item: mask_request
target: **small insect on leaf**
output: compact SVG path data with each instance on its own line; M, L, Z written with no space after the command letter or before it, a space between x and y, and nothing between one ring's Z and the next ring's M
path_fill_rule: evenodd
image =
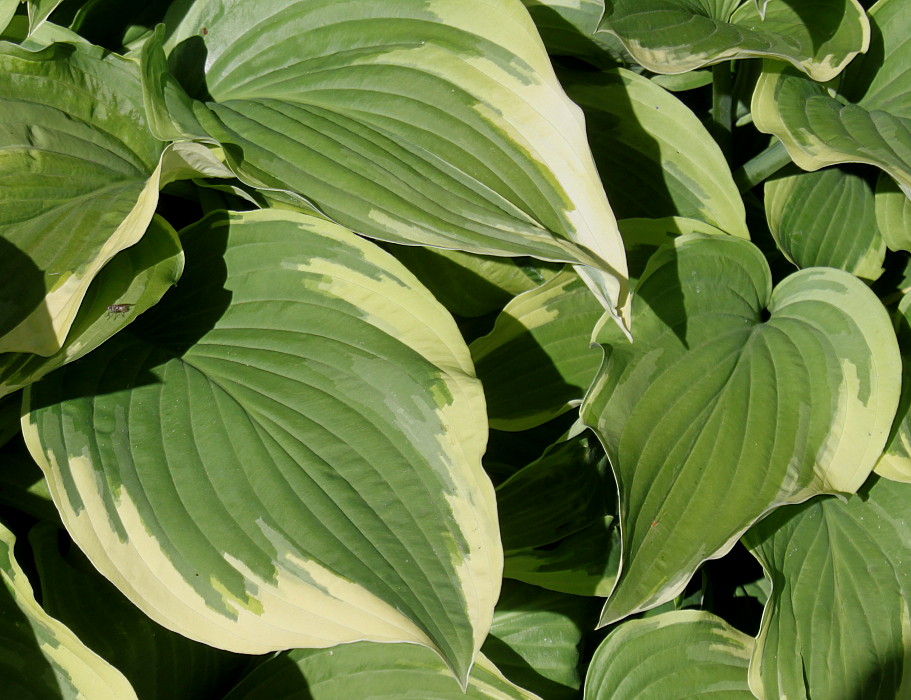
M201 30L201 34L204 36L208 35L208 31L206 27L203 27Z
M134 304L112 304L107 307L108 316L113 315L127 313Z

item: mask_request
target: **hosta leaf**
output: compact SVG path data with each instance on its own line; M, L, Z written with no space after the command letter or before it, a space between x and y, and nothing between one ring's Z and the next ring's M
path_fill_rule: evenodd
M67 627L47 614L36 601L30 584L14 555L15 536L0 523L0 641L0 676L3 680L3 694L10 698L53 700L64 698L92 700L96 698L115 698L129 700L137 697L130 685L120 673L86 647Z
M800 506L783 508L769 516L748 533L745 540L772 580L772 595L765 612L750 671L750 685L757 696L765 700L788 698L891 700L911 696L911 576L907 564L911 555L911 485L876 478L846 502L833 498L816 499Z
M535 288L555 275L560 266L522 264L514 258L483 256L457 251L411 246L395 246L389 251L418 277L451 312L466 317L476 317L499 310L515 295Z
M615 584L620 564L620 538L613 516L609 515L555 543L542 546L511 550L506 555L504 566L504 577L551 590L575 595L605 597L609 595Z
M95 277L86 291L83 301L60 350L49 356L26 353L0 353L0 395L11 393L39 379L54 369L82 357L126 326L138 315L157 303L168 289L176 283L183 269L183 254L176 232L164 219L155 216L140 242L116 254Z
M605 0L522 0L533 20L547 49L550 54L582 57L598 65L613 65L617 63L633 63L621 42L615 37L606 33L597 31L604 12Z
M136 64L88 45L58 44L34 53L4 42L0 49L0 213L0 352L26 352L49 356L59 350L91 280L113 255L138 241L150 221L158 199L159 159L163 145L150 135L144 117Z
M59 523L59 515L53 503L44 475L21 443L17 440L17 444L6 445L0 455L0 505L26 513L36 519ZM17 414L21 405L21 396L17 402Z
M755 641L708 612L686 610L670 612L644 619L628 621L614 630L595 652L585 682L585 700L694 700L702 698L717 700L751 700L753 696L747 683L747 669Z
M831 80L859 53L868 48L870 31L864 9L857 0L819 0L815 2L772 2L767 7L751 0L616 0L609 3L600 28L617 35L636 60L650 70L660 73L680 73L730 59L767 57L789 62L817 81Z
M905 79L911 58L911 45L906 41L911 28L911 6L901 0L880 0L869 12L874 37L870 52L857 60L846 70L836 95L831 86L818 84L780 64L766 62L753 96L752 111L756 127L781 139L795 163L805 170L816 170L824 166L851 162L871 164L886 171L907 191L911 186L911 92Z
M638 284L636 299L637 336L633 344L604 326L600 341L606 345L607 358L582 408L583 418L601 437L619 485L623 549L621 574L601 617L604 625L677 596L701 562L725 554L751 524L778 505L803 501L820 492L852 493L863 483L883 449L898 402L900 365L897 343L884 307L863 283L841 270L812 267L789 276L772 291L769 268L757 247L733 237L687 235L658 250Z
M693 112L677 98L648 79L622 68L596 73L572 73L564 76L564 84L569 95L585 110L590 142L609 197L619 218L683 216L703 221L736 236L748 238L744 206L726 161L718 145Z
M29 32L30 34L37 30L48 18L51 14L63 0L27 0L27 4L29 23Z
M20 0L0 0L0 33L4 32L12 20L20 4Z
M689 234L725 235L725 232L701 221L680 217L666 217L657 219L647 218L622 219L618 223L623 237L628 259L630 282L634 285L645 271L648 261L657 250L682 235Z
M875 195L875 209L877 223L886 244L891 250L903 250L911 252L911 202L894 180L882 172L877 181Z
M53 373L27 390L26 442L45 473L68 531L93 564L152 619L186 636L225 649L252 654L294 647L321 647L362 639L417 642L438 649L463 680L487 631L501 576L501 555L492 486L479 465L486 438L484 400L466 348L452 319L406 269L376 246L325 220L289 212L258 211L239 214L214 213L183 233L188 272L156 308L88 356Z
M591 445L593 438L587 431L583 435L558 443L546 451L542 457L515 473L497 487L497 500L502 542L506 552L549 545L595 524L600 524L613 505L613 485L601 447Z
M228 0L203 0L176 7L167 42L171 65L178 75L199 75L199 85L190 88L201 101L191 100L170 73L157 37L143 46L144 85L154 128L161 136L212 139L223 145L239 177L255 184L292 190L312 200L326 215L361 234L392 242L427 245L493 255L531 255L549 260L589 264L584 274L606 308L619 315L626 307L625 260L619 234L589 151L581 112L563 93L532 22L520 1L450 0L409 1L268 0L246 9Z
M596 372L601 360L601 352L591 347L591 332L603 313L603 309L576 273L570 268L560 273L545 284L518 296L509 302L498 317L494 329L471 344L472 357L485 390L490 426L499 430L525 430L542 424L578 405Z
M785 256L799 267L826 266L839 268L872 281L880 276L885 255L885 242L877 224L876 207L871 186L860 174L837 167L809 173L791 169L764 182L764 201L767 218L772 235Z
M250 673L224 700L336 700L343 698L378 700L401 700L411 698L423 700L540 700L537 696L510 683L481 653L471 672L465 692L460 689L437 656L427 649L412 645L391 645L362 642L324 650L310 650L296 649L266 662Z
M194 642L161 627L134 606L109 582L98 573L74 546L60 552L58 528L42 522L29 533L40 578L43 606L48 613L68 626L89 647L127 677L138 695L144 698L165 698L193 700L219 697L233 685L247 661L247 657L231 654Z
M483 647L484 654L513 682L550 700L577 698L581 680L579 673L579 647L582 641L582 631L590 628L596 613L590 598L562 594L515 582L506 581L495 611L490 634Z
M902 357L901 397L890 437L885 449L876 466L876 472L891 479L907 482L911 482L911 294L905 294L898 306L895 316L895 326Z

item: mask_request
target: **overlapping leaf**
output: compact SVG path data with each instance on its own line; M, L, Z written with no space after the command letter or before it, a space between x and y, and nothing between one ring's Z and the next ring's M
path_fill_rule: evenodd
M118 252L139 240L151 219L158 197L158 164L163 145L150 135L145 120L136 64L87 45L58 44L34 53L6 43L0 45L0 302L0 351L49 355L59 350L93 276Z
M549 53L553 55L582 57L597 65L613 66L617 64L630 64L634 63L621 42L614 35L597 31L605 8L604 0L522 0L533 20Z
M10 352L0 354L0 395L8 394L32 383L54 369L77 359L95 348L131 322L137 315L152 307L179 278L183 267L183 254L176 232L164 219L156 216L139 242L114 256L94 278L88 288L61 349L49 356Z
M554 444L537 459L514 473L497 486L498 509L505 552L504 577L551 590L575 595L607 597L614 585L619 568L620 541L614 515L616 511L616 489L602 450L593 444L591 434L583 434ZM522 438L526 433L509 433Z
M747 669L755 641L710 613L698 611L675 611L644 619L630 621L616 628L595 652L585 683L585 700L694 700L698 699L751 700L753 696L747 683Z
M144 698L166 698L191 700L219 697L230 688L248 662L247 657L231 654L195 642L162 628L134 606L109 582L93 569L76 547L60 552L57 527L42 522L29 533L40 578L43 606L50 615L66 624L89 647L125 675L138 695Z
M729 59L767 57L789 62L817 81L831 80L860 52L865 51L869 42L869 25L863 9L858 0L820 0L816 2L773 2L767 5L751 0L617 0L608 3L601 28L616 35L637 61L650 70L660 73L680 73Z
M522 261L512 258L484 256L457 251L413 246L395 246L390 252L416 275L450 311L464 317L474 317L500 310L514 296L537 287L555 275L560 270L561 265L528 264L528 260Z
M911 482L911 294L906 294L899 304L895 314L895 325L902 356L902 390L899 405L888 444L876 465L876 472L891 479L907 482Z
M804 505L780 509L749 532L745 540L772 580L772 589L750 670L750 686L761 699L796 698L893 700L911 695L911 574L907 565L911 552L911 485L876 478L846 502L833 498L816 499Z
M801 268L816 266L836 267L872 281L881 275L886 249L878 224L873 190L861 174L836 167L810 173L791 169L765 182L765 210L772 235L787 258Z
M542 546L511 550L506 556L504 566L504 577L555 591L574 595L606 597L614 587L620 566L620 544L619 529L613 516L604 516L595 522L557 542Z
M667 601L680 592L701 562L724 554L750 525L779 504L799 502L821 492L853 492L863 483L885 444L898 401L900 361L896 339L883 306L862 282L842 271L815 267L795 273L772 290L770 271L760 252L751 243L730 237L688 235L656 252L639 283L636 299L637 336L632 344L605 327L601 338L608 356L583 406L582 416L602 439L619 485L623 549L621 573L601 620L604 624Z
M891 177L882 172L876 183L875 202L876 220L886 245L893 250L903 250L911 252L911 201Z
M213 139L223 145L239 175L252 183L295 191L313 201L325 214L360 233L380 239L500 255L531 255L551 260L588 264L583 273L605 306L617 315L626 308L625 261L617 228L591 158L580 110L563 94L533 24L520 1L449 0L403 1L270 0L247 6L221 0L204 0L176 6L169 20L167 46L171 68L185 80L181 87L170 72L158 39L143 46L144 84L154 130L161 136Z
M544 285L520 295L509 302L498 317L494 329L471 344L472 357L486 393L490 426L499 430L525 430L542 424L578 405L596 372L601 360L601 352L591 347L592 329L603 314L603 309L575 272L570 269L557 275Z
M601 521L614 502L613 487L604 455L590 434L584 434L553 446L540 458L514 474L497 487L498 512L501 525L501 538L506 551L549 545Z
M365 642L345 645L329 650L308 650L296 649L263 663L226 696L224 700L286 700L306 698L310 700L337 700L341 698L369 698L373 700L399 700L412 697L424 700L540 700L537 696L511 683L481 653L468 678L465 692L460 689L437 656L427 649L411 645L392 646Z
M11 698L68 698L90 700L103 697L129 700L137 697L130 685L120 673L86 647L67 627L47 614L36 601L30 583L14 556L15 536L0 523L0 631L0 674L4 696Z
M596 73L575 73L562 76L568 93L585 111L589 136L600 173L618 218L683 216L703 221L736 236L748 238L743 202L734 183L730 169L718 145L694 113L677 98L648 79L622 68Z
M582 633L593 625L591 618L596 612L591 598L566 595L515 582L506 581L495 611L490 634L483 647L483 652L510 680L550 700L577 699L581 681L579 670Z
M816 83L790 69L771 62L766 63L752 99L752 111L756 127L781 139L795 163L805 170L815 170L828 165L853 162L871 164L889 173L907 192L911 187L911 91L905 78L911 61L911 45L906 41L911 28L911 7L902 0L881 0L868 11L873 28L873 39L870 51L849 65L835 93L833 87Z
M67 529L96 567L154 620L189 637L222 648L249 653L303 646L322 647L363 639L417 642L438 650L463 680L487 631L499 586L502 562L492 486L479 465L486 438L483 397L464 344L451 318L405 268L376 246L327 221L290 212L265 211L240 214L215 213L183 233L188 273L157 307L88 356L52 374L30 388L24 428L28 445L46 474Z

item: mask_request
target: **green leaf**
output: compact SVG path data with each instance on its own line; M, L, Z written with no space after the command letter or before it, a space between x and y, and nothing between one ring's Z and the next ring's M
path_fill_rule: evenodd
M25 352L48 356L59 351L90 283L105 263L120 251L137 242L145 230L157 205L162 145L150 135L144 118L138 70L134 63L87 45L58 44L34 53L3 42L0 51L0 229L0 352Z
M819 266L835 267L869 280L876 280L881 274L886 251L884 240L877 224L876 209L872 188L861 174L838 167L807 173L791 168L764 182L765 210L772 235L785 256L800 268Z
M293 191L310 199L324 214L361 234L396 243L419 244L491 255L523 256L586 264L584 274L606 308L621 316L627 304L623 247L587 144L581 111L564 95L529 15L519 0L430 0L418 4L408 0L336 2L332 0L270 0L258 3L253 14L238 11L228 0L202 0L174 7L167 42L171 69L180 75L197 78L187 94L168 70L159 35L143 44L143 81L153 130L163 137L209 139L223 145L238 176L252 184Z
M634 286L644 272L651 257L660 248L682 235L690 234L725 235L725 232L706 223L697 220L680 217L667 217L658 219L646 218L621 219L618 223L623 237L628 259L630 282Z
M29 23L29 34L34 33L48 18L55 9L60 5L63 0L27 0L27 4Z
M604 12L605 0L522 0L533 20L549 53L553 55L575 56L584 58L597 65L609 66L619 63L633 63L621 42L612 35L597 31Z
M822 492L852 493L864 482L885 444L898 401L901 365L895 335L881 302L856 277L832 268L811 268L794 273L772 290L770 271L760 251L748 242L730 237L688 235L656 252L639 283L634 305L638 336L633 344L604 325L600 339L608 356L584 403L581 416L601 437L619 485L623 549L621 574L602 615L603 625L676 597L702 561L724 555L751 524L779 505L802 501Z
M613 516L609 515L557 542L543 546L512 550L506 554L504 566L504 577L527 583L551 590L575 595L606 597L614 587L620 565L620 536Z
M824 166L845 163L866 163L882 169L890 175L908 192L911 187L911 93L905 78L911 59L911 47L906 40L911 28L911 7L902 0L881 0L869 12L873 33L872 48L866 55L857 59L845 72L837 88L816 83L780 64L767 61L753 95L752 111L756 127L781 139L794 162L804 170L816 170Z
M395 246L389 251L428 287L447 309L463 317L477 317L499 310L515 295L533 289L553 277L560 268L544 264L532 265L513 258L483 256L457 251L411 246Z
M705 222L736 236L748 238L744 206L727 163L718 145L693 112L677 98L648 79L622 68L596 73L575 73L562 75L567 92L585 111L589 137L606 190L618 218L683 216Z
M902 250L911 252L911 202L894 180L882 172L876 183L875 200L875 210L877 223L886 244L891 250Z
M888 443L875 468L877 473L894 480L911 482L911 294L904 294L894 316L895 326L902 357L901 397Z
M0 33L2 33L6 30L13 18L20 4L20 0L0 0Z
M0 659L0 676L3 680L3 692L6 697L51 700L62 698L93 700L97 698L115 698L129 700L137 697L130 685L120 673L86 647L67 627L47 614L36 601L30 584L14 555L15 536L0 523Z
M550 700L577 699L581 681L579 670L580 656L579 652L583 631L591 627L594 610L592 599L579 596L570 596L506 580L495 611L490 634L482 649L483 653L513 682Z
M537 696L512 684L481 653L471 671L465 693L460 689L437 656L425 648L409 645L395 647L385 644L363 642L322 650L295 649L266 662L253 671L226 696L224 700L283 700L287 699L328 700L369 698L373 700L400 700L411 697L427 700L540 700Z
M47 483L41 470L18 440L16 444L6 445L0 455L0 505L25 513L40 521L43 520L54 523L60 523L59 515L53 503ZM21 397L17 397L17 415L21 404Z
M9 394L36 381L53 370L85 355L131 323L137 316L156 304L170 287L177 283L183 268L183 254L176 232L163 218L155 216L145 234L138 243L116 254L96 275L88 288L67 336L59 351L49 356L27 353L0 353L0 395Z
M767 8L752 0L615 0L609 3L600 28L616 35L639 63L656 73L680 73L731 59L766 57L789 62L815 80L825 81L834 78L859 53L867 50L870 37L869 23L858 0L819 0L815 2L772 2Z
M416 642L437 649L463 680L487 632L500 583L501 557L493 489L480 464L486 438L484 399L467 350L451 317L400 263L376 246L325 220L289 212L256 211L237 214L214 213L182 233L188 268L180 284L150 312L88 356L53 373L27 390L23 426L28 446L45 473L68 531L93 564L153 620L190 638L227 650L253 654L295 647L323 647L361 639Z
M232 685L247 662L245 657L234 655L192 641L157 625L127 600L120 591L93 569L82 553L73 546L60 552L58 528L43 522L31 530L29 536L40 578L43 605L47 612L73 630L86 645L126 676L139 696L191 700L219 697Z
M754 640L708 612L686 610L670 612L645 619L628 621L616 628L598 648L592 660L585 683L585 700L618 700L622 698L635 698L639 700L753 700L747 681L747 671Z
M614 488L602 450L590 443L594 439L587 431L583 435L558 443L547 450L542 457L515 473L496 488L502 542L507 556L512 551L549 545L593 525L603 523L603 517L612 509Z
M601 361L601 352L591 347L591 331L603 314L603 309L576 273L570 268L555 276L544 285L515 297L498 316L493 331L471 343L472 358L486 393L490 426L499 430L521 431L538 426L578 406Z
M750 669L750 685L757 697L767 700L789 698L889 700L911 696L911 607L911 577L907 564L911 554L911 486L876 477L857 494L844 501L834 498L816 499L800 506L779 509L752 529L744 539L772 580L772 595L766 610Z

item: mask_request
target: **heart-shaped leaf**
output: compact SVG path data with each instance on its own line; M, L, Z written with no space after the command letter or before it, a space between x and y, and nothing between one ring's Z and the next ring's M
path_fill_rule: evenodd
M869 25L863 8L857 0L818 0L812 3L798 2L774 2L767 6L751 0L615 0L608 3L601 28L616 35L637 61L650 70L660 73L679 73L731 59L766 57L787 61L818 81L833 79L858 53L866 50L869 42Z
M701 562L725 554L751 524L779 505L802 501L822 492L852 493L864 482L884 446L897 405L900 382L900 355L885 308L863 283L847 273L829 268L811 268L794 273L772 290L770 271L760 251L747 241L729 237L688 235L657 251L640 280L635 298L637 337L632 344L605 325L600 338L608 356L582 407L583 420L594 428L604 444L619 486L622 566L618 582L605 607L603 625L677 596Z
M857 494L844 501L834 498L820 498L799 506L781 508L748 532L744 540L763 566L772 583L772 595L766 609L750 669L750 685L756 696L764 700L808 697L807 688L812 689L812 698L856 698L889 700L911 696L911 604L911 575L907 563L911 557L911 485L875 478Z
M605 306L619 317L627 305L623 246L586 142L582 113L563 93L529 15L519 0L430 0L420 3L403 0L337 2L333 0L267 0L244 12L229 0L201 0L177 5L168 20L169 69L159 35L143 44L143 81L153 129L164 138L192 137L221 143L238 175L250 183L294 191L315 203L326 215L359 233L391 242L426 245L494 255L531 255L549 260L586 264L584 275ZM192 78L191 98L169 70Z
M27 390L26 441L46 475L67 530L94 565L152 619L181 634L220 648L247 653L299 647L323 647L362 639L417 642L438 650L463 681L487 632L498 591L502 564L493 489L480 464L486 438L484 399L465 345L451 317L405 268L376 246L325 220L289 212L262 211L239 214L215 213L183 232L188 268L180 285L137 322L83 359L54 372Z
M699 699L752 700L753 696L747 683L747 668L755 640L730 626L723 620L707 612L686 610L670 612L624 623L614 630L595 652L585 683L585 700L616 700L622 698L641 700L695 700Z

